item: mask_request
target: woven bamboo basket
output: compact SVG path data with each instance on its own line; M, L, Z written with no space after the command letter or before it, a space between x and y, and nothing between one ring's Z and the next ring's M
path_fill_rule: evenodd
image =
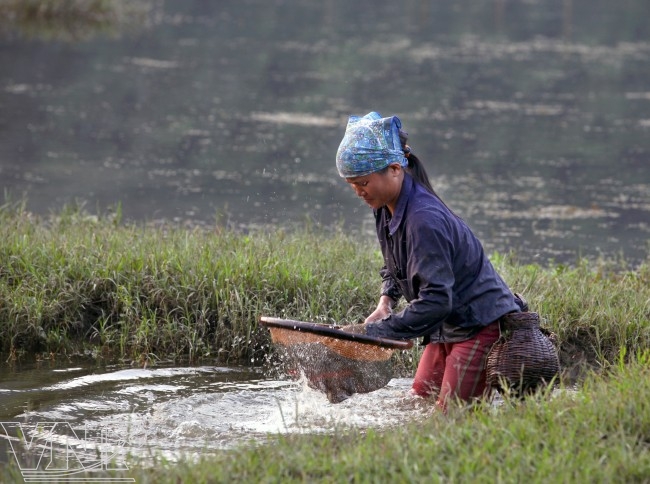
M393 353L394 349L355 341L351 341L300 331L282 328L269 327L273 342L288 347L300 344L320 344L326 347L334 353L351 360L362 361L385 361L389 359Z
M500 319L501 337L492 347L487 358L487 384L501 391L507 391L520 396L533 392L541 387L550 384L559 374L560 368L557 350L549 337L543 333L540 327L538 313L532 312L510 313Z
M346 332L337 327L268 317L261 317L261 324L268 327L273 342L283 347L287 354L305 377L309 386L324 393L330 402L337 403L349 398L353 393L367 393L383 387L391 380L393 374L392 369L391 356L396 349L407 349L412 347L412 342L370 337Z

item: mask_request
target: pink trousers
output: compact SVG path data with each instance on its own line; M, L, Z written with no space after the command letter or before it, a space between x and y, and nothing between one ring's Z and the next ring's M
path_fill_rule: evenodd
M424 397L437 396L437 405L446 413L448 401L458 398L466 402L487 395L491 389L486 386L486 364L488 352L500 336L499 323L494 322L483 329L471 339L457 343L430 343L425 347L414 378L412 389L415 394Z

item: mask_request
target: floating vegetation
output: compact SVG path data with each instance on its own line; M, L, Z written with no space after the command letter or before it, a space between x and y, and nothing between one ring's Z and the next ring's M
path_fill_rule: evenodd
M41 38L47 40L53 40L76 41L88 39L98 33L115 33L122 28L144 23L147 19L148 1L144 0L137 2L122 0L0 0L0 32L4 31L8 32L17 31L30 38Z
M291 124L305 126L314 126L337 127L345 123L341 119L337 118L312 115L303 113L297 113L279 112L275 113L259 112L251 113L251 120L282 124Z

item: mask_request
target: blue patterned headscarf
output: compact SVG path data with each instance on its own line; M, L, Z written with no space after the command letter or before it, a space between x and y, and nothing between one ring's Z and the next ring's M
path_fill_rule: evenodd
M401 121L395 116L384 118L377 112L372 112L362 117L350 115L345 134L338 149L336 157L336 164L340 176L346 178L364 176L381 170L393 163L398 163L403 167L407 166L407 160L404 156L400 140L399 133L401 126Z

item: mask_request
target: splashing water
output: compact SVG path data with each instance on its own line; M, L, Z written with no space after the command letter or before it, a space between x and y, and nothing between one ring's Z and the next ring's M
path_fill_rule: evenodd
M324 433L343 428L388 428L426 417L434 412L433 405L409 394L411 379L392 379L386 387L372 393L358 394L339 404L330 403L324 394L309 388L304 378L297 381L267 378L257 370L248 368L211 366L144 369L109 367L99 373L77 366L69 368L42 369L6 374L0 382L0 420L20 422L27 426L43 422L66 422L82 436L83 429L100 430L126 441L122 451L138 457L163 456L168 459L198 455L246 445L271 441L281 434L304 433Z

